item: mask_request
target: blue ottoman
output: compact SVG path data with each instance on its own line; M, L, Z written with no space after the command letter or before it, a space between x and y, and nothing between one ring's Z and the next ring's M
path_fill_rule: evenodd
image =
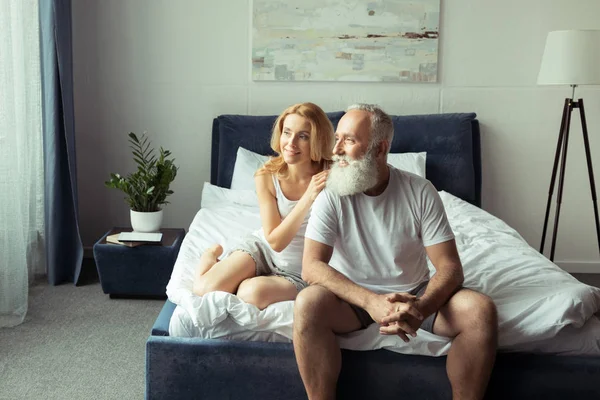
M166 286L169 280L185 234L185 229L160 229L163 235L161 244L148 244L132 247L106 242L107 236L124 231L131 231L131 228L113 228L102 237L93 247L94 258L103 291L112 297L153 297L166 298Z

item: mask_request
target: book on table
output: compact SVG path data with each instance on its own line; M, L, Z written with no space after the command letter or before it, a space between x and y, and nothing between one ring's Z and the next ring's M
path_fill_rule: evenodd
M152 243L157 244L161 242L163 234L159 232L157 233L149 233L137 232L121 232L118 237L119 242L133 242Z
M106 242L108 243L121 245L129 247L136 247L141 245L154 244L161 244L162 237L162 233L148 235L142 234L135 232L122 232L106 236ZM124 233L129 235L122 235ZM135 235L130 235L132 233Z
M124 246L131 247L135 247L145 244L141 242L122 242L118 240L119 234L117 233L118 234L113 234L106 237L106 242L110 244L122 245Z

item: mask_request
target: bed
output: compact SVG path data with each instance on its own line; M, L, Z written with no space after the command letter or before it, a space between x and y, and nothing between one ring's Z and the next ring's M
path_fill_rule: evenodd
M410 154L426 153L425 175L439 190L455 234L465 269L465 285L489 294L498 305L500 318L500 345L497 359L486 398L600 399L600 322L594 314L600 310L600 290L580 283L536 252L508 225L481 209L481 170L479 125L474 113L393 117L396 132L391 153ZM293 302L282 302L261 311L228 294L218 292L201 297L191 295L190 284L192 267L204 249L213 242L227 243L231 238L260 226L255 195L250 189L230 190L231 183L249 181L236 176L242 148L255 155L269 155L268 141L274 116L223 115L214 119L212 135L211 182L204 185L201 209L193 220L178 257L167 291L168 299L158 317L146 345L146 399L306 399L290 342ZM383 398L450 399L451 393L445 369L445 357L451 341L425 332L406 345L397 337L382 337L368 330L340 337L343 365L338 386L338 399ZM328 114L335 125L343 113Z

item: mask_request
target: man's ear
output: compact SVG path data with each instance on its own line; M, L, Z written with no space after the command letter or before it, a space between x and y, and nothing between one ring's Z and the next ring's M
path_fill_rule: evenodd
M389 141L385 140L383 140L379 143L377 153L377 157L382 157L380 156L386 157L388 152L389 145Z

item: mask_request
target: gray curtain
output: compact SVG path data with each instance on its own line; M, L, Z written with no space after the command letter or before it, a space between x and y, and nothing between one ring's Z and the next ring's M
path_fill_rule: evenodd
M55 285L68 281L77 284L80 275L83 256L83 248L79 229L78 216L73 95L71 13L71 0L39 0L42 86L45 192L45 208L46 262L49 283Z

